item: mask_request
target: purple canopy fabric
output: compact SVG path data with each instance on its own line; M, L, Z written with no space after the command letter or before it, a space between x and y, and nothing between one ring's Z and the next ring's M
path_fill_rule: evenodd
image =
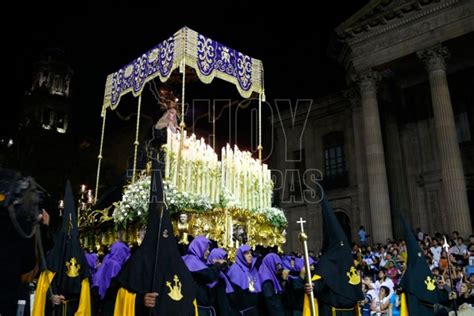
M92 276L96 273L97 269L97 263L98 255L95 253L90 253L86 252L85 255L88 266Z
M109 254L105 256L103 262L99 267L96 273L93 277L93 287L98 287L98 291L101 298L103 299L110 284L111 279L118 275L124 263L126 262L130 255L130 250L127 244L126 244L121 241L116 241L111 246Z
M278 270L276 265L280 265L282 268L282 263L281 259L277 254L273 253L268 253L264 258L258 272L259 277L262 284L268 280L272 281L275 291L278 294L283 292L283 290L278 279L277 280L276 274Z
M254 289L253 293L257 293L261 292L261 282L260 282L257 269L255 267L256 258L254 257L251 265L247 264L246 259L245 261L244 253L251 250L251 247L247 245L242 245L238 250L236 256L236 262L232 265L227 273L227 275L232 283L244 290L249 290L249 280L251 280L253 284Z
M198 236L191 242L187 251L186 255L182 257L186 265L190 272L193 272L203 270L207 268L206 261L204 257L205 253L209 248L210 242L206 237L202 236Z
M210 253L208 257L207 262L208 265L212 265L214 263L213 260L221 260L219 259L227 260L227 253L224 249L220 248L214 248ZM228 293L233 292L232 284L230 282L227 276L222 272L220 272L220 278L224 280L226 287L226 292ZM210 283L206 285L211 288L215 287L218 283L218 281L217 281Z

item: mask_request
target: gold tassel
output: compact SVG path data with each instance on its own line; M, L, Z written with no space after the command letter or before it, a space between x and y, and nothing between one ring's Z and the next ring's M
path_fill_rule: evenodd
M42 316L45 314L46 294L51 283L54 277L55 273L48 270L46 270L41 273L39 278L35 295L34 303L33 308L33 312L32 316Z

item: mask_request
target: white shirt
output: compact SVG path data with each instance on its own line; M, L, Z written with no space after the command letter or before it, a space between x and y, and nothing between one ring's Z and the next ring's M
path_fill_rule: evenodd
M377 297L378 297L380 289L381 286L385 286L389 288L390 290L390 292L388 296L389 299L394 292L394 284L393 282L388 276L384 282L380 282L378 279L375 283L375 288L377 292Z
M439 263L442 250L442 247L438 245L437 247L431 247L430 250L433 255L433 260L437 263Z
M424 238L424 233L423 232L419 232L418 234L417 232L417 237L419 241L422 241Z

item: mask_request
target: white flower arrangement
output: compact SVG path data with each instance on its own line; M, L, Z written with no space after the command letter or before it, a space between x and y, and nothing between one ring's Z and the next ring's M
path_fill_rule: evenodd
M227 209L236 208L242 208L241 204L239 202L231 193L226 187L221 187L220 194L220 204L219 206L223 208L229 208Z
M112 217L117 227L124 228L131 222L139 221L145 223L147 216L150 196L151 176L146 176L125 187L121 201L114 203L115 207ZM242 207L235 197L225 188L221 188L221 192L219 205L213 205L207 196L200 194L189 192L180 192L170 181L163 181L163 185L165 201L171 213L179 212L185 210L191 210L197 212L204 212L212 210L215 207L228 208L226 209L234 208L238 209ZM283 227L287 225L287 220L283 210L273 207L250 210L253 212L265 216L272 225L279 227Z
M144 222L146 219L146 215L148 211L150 186L151 182L150 177L143 177L125 187L121 201L114 203L115 208L112 215L114 221L116 226L124 228L130 223L138 219Z
M213 207L207 196L200 194L189 192L182 192L177 189L171 182L167 181L163 181L164 186L164 190L165 200L171 213L178 212L184 210L194 210L192 211L202 212L211 210Z
M271 224L278 227L283 227L287 226L287 219L285 215L283 210L278 208L272 207L268 207L270 208L265 208L255 209L254 211L255 213L264 215Z

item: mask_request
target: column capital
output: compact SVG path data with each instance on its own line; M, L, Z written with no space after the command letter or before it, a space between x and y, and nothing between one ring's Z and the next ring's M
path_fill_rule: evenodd
M430 72L438 70L445 70L446 66L445 61L450 55L448 50L446 46L439 44L435 46L424 50L422 50L417 52L417 56L425 63L426 69Z
M371 69L368 69L368 70L355 74L352 79L358 84L361 92L364 93L362 92L376 91L377 87L377 83L381 80L382 77L380 73Z
M343 97L348 100L351 106L352 111L353 110L357 108L361 107L361 98L359 90L356 88L354 87L347 90L344 90L342 93Z

